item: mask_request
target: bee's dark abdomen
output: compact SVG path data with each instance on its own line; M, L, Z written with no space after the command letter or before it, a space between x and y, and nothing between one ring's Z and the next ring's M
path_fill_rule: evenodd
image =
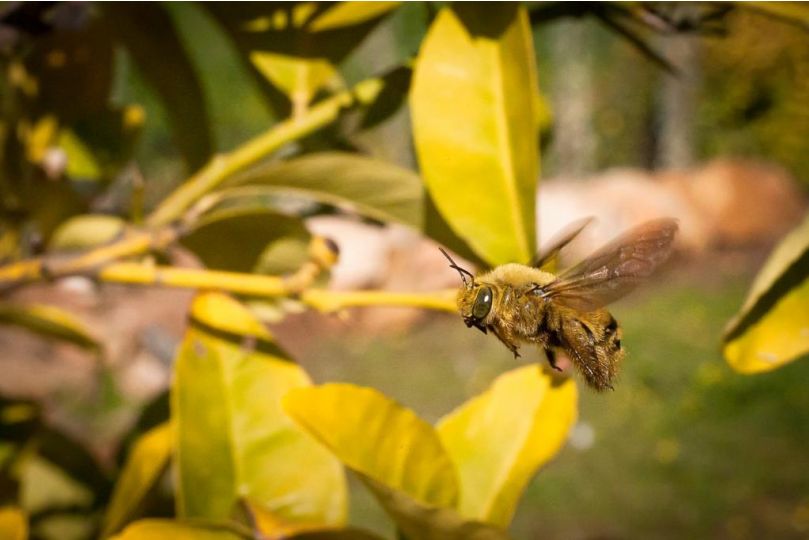
M621 330L616 320L605 310L600 310L588 314L584 317L568 320L563 324L560 336L563 342L563 346L590 387L600 391L611 389L623 354L621 347Z

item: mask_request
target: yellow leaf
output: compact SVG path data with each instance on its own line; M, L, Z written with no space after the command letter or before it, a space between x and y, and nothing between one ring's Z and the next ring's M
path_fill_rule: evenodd
M300 112L310 104L316 93L333 81L339 80L339 73L326 58L307 58L280 53L252 51L249 56L250 60L259 72L275 86L285 93L293 104L293 110Z
M561 449L576 418L577 402L576 388L573 381L556 382L536 364L513 370L499 377L486 392L466 403L441 421L437 428L443 444L458 467L461 480L461 497L459 509L462 516L506 527L510 523L521 493L538 468L548 461Z
M240 534L224 526L193 524L165 519L144 519L136 522L129 526L120 534L115 536L113 540L239 540L249 539L249 536Z
M61 224L53 234L49 242L49 248L60 250L77 250L102 245L115 239L124 232L125 221L116 216L96 214L87 214L70 218Z
M117 532L133 518L141 503L149 491L159 479L168 465L171 452L171 424L165 423L152 429L143 435L134 445L114 489L111 500L106 512L104 519L102 538L107 537Z
M362 479L407 537L422 540L505 539L508 535L501 529L463 518L455 510L458 498L457 474L434 429L411 411L372 389L335 383L291 391L284 400L284 407L292 417L323 443Z
M783 239L773 252L755 279L747 298L739 312L729 324L725 332L723 352L728 363L736 370L745 373L754 373L772 370L809 352L809 250L809 216L803 223Z
M98 350L100 346L93 333L84 323L66 311L54 306L39 304L17 305L9 303L0 303L0 324L9 324L19 326L46 337L66 341L90 350Z
M738 371L744 373L755 373L773 370L809 352L809 278L785 295L764 315L754 324L746 329L744 333L728 341L724 347L724 354L729 364Z
M4 540L27 540L28 536L28 526L27 519L23 511L17 507L7 506L0 508L0 537Z
M328 447L349 467L381 483L402 491L419 502L439 506L453 506L458 495L456 473L433 428L413 412L374 390L349 384L334 383L315 387L293 390L284 398L284 408L294 419Z
M399 6L403 2L387 1L342 1L335 4L314 19L308 29L315 32L331 30L347 26L351 26L363 23L385 14Z
M527 262L535 251L535 198L539 171L538 132L538 87L531 31L525 7L515 3L502 3L495 9L486 4L460 3L442 8L429 30L415 64L410 100L415 144L424 180L439 211L451 228L482 258L493 265L509 262Z

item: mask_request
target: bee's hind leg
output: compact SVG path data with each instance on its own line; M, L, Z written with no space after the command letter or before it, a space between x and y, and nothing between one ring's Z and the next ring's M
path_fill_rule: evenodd
M556 354L554 350L550 348L545 348L544 351L547 359L550 365L554 370L559 371L563 371L556 363Z

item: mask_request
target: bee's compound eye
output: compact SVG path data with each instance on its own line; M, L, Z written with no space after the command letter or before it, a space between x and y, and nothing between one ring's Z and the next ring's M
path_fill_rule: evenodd
M482 287L477 294L474 304L472 312L473 317L478 320L481 320L486 317L491 309L493 298L491 287Z

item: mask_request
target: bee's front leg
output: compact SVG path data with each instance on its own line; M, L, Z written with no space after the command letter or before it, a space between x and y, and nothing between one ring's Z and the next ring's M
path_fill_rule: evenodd
M494 334L513 354L515 359L521 356L519 353L518 348L514 340L507 336L503 335L499 329L495 326L489 326L489 328Z
M556 363L556 354L554 350L550 348L545 348L544 351L547 359L550 365L554 370L559 371L563 371Z

